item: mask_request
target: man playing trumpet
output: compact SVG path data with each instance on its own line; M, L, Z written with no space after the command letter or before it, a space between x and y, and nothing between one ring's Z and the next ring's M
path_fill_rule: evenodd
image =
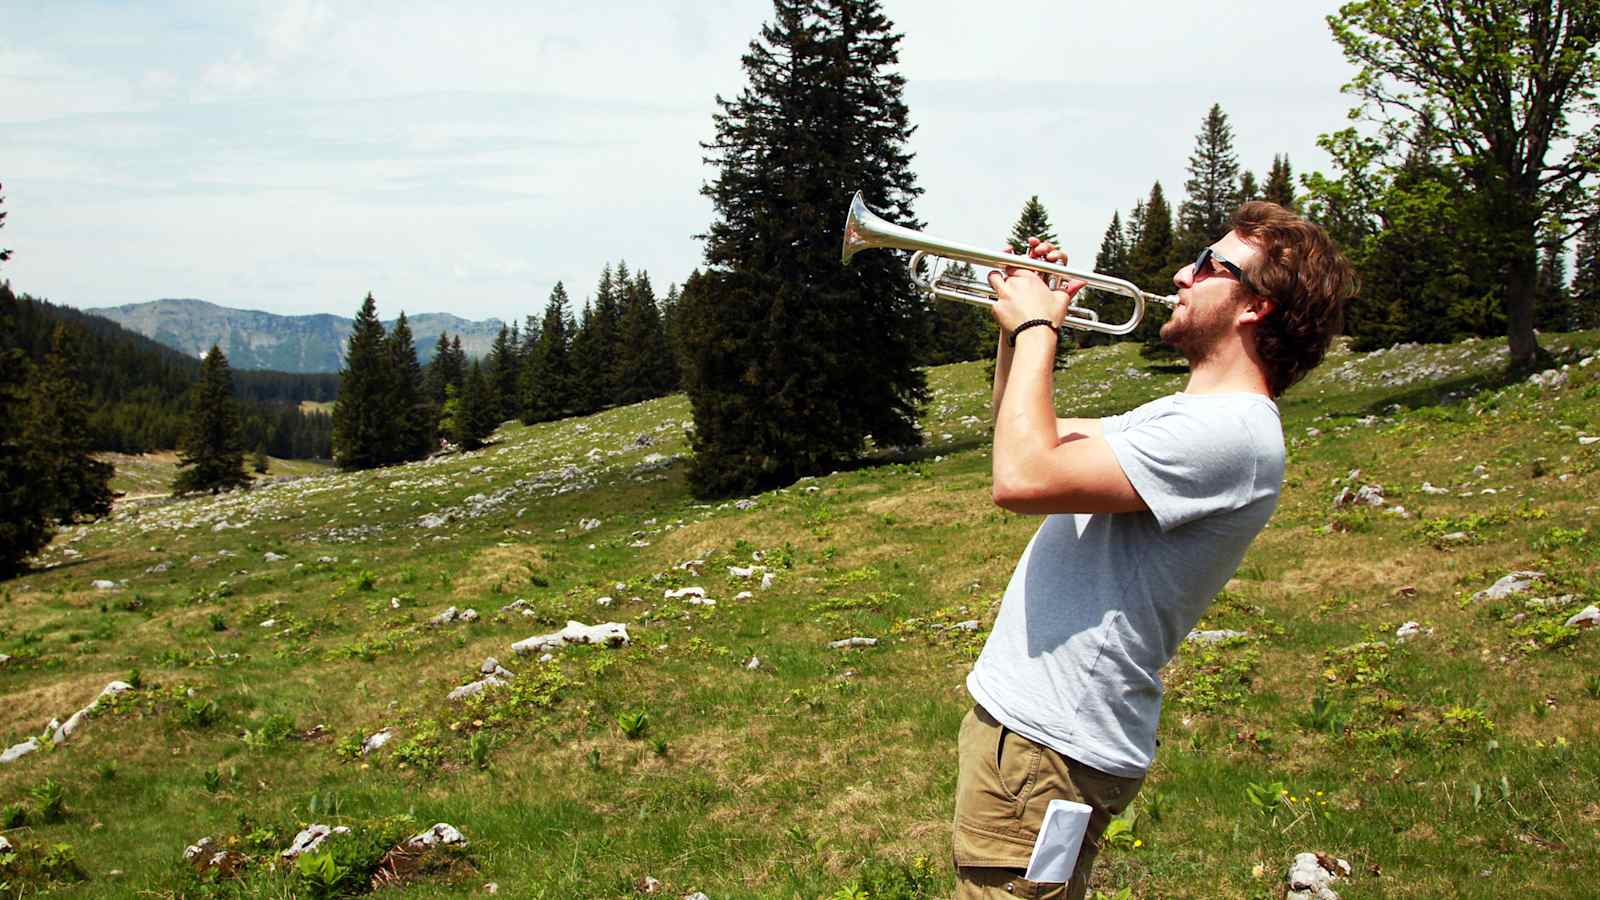
M1355 282L1353 271L1321 228L1274 204L1257 201L1240 207L1227 234L1174 274L1178 302L1160 336L1186 356L1192 369L1184 391L1102 419L1056 418L1052 400L1052 372L1059 329L1081 281L1053 290L1032 270L1010 269L990 275L1001 334L994 383L993 499L1006 510L1046 516L1015 568L987 643L966 682L976 704L961 725L954 839L959 897L1083 898L1102 831L1134 798L1153 759L1163 687L1157 675L1233 572L1275 508L1284 471L1284 446L1275 398L1322 360ZM1076 866L1066 884L1029 882L1022 877L1047 804L1054 798L1086 803L1093 811ZM1050 244L1030 240L1030 257L1065 264L1065 256Z

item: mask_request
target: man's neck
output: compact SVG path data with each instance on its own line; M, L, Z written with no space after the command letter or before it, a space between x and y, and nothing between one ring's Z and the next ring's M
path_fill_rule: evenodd
M1191 373L1183 393L1193 395L1234 393L1256 393L1270 398L1271 394L1265 373L1258 359L1238 345L1217 348L1214 352L1199 360L1191 360Z

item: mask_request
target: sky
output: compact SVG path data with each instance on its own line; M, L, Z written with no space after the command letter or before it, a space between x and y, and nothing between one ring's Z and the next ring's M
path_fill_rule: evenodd
M772 12L769 2L712 0L635 2L471 2L453 5L313 1L107 2L0 0L0 178L8 214L0 243L15 253L1 273L17 291L84 309L181 296L284 314L353 314L370 291L383 315L430 312L509 320L540 311L558 279L581 304L609 262L647 271L659 294L700 266L711 205L698 191L713 174L701 161L718 95L733 97L746 85L739 58ZM1337 4L1273 0L995 5L939 0L884 0L884 10L903 36L899 66L915 132L909 143L922 195L916 208L929 234L963 243L1000 244L1029 196L1037 194L1074 262L1091 264L1113 212L1127 212L1158 178L1176 204L1204 114L1217 102L1229 116L1241 165L1263 180L1274 154L1288 153L1297 175L1330 167L1315 139L1345 126L1351 99L1339 89L1353 75L1323 21Z

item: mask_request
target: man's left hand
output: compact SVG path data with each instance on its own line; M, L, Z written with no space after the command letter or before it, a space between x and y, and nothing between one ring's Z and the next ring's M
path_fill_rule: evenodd
M1002 271L991 272L987 279L999 298L992 311L1000 328L1007 334L1023 323L1035 319L1046 319L1059 328L1071 304L1072 298L1086 283L1078 280L1069 281L1053 291L1034 270L1008 267ZM1029 257L1059 264L1065 264L1066 256L1051 244L1029 237Z

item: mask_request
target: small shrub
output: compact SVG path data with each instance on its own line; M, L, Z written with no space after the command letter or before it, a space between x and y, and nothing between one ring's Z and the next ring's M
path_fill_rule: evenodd
M180 725L195 728L207 728L217 723L222 718L220 709L214 700L199 698L189 698L182 706L177 709L176 717Z
M1480 707L1464 707L1457 705L1447 709L1441 717L1442 739L1445 746L1457 746L1488 738L1494 731L1494 724Z
M334 897L346 892L346 888L354 886L355 874L351 867L339 864L331 848L302 854L296 859L295 874L297 885L305 890L308 896L319 898Z
M57 881L84 881L87 876L78 861L71 845L66 843L56 843L50 847L39 862L39 870L47 879Z
M10 830L22 827L28 822L28 808L22 803L16 802L0 808L0 831Z
M488 769L490 753L493 747L493 742L488 733L484 731L478 731L470 736L467 746L467 753L469 761L476 769Z
M102 762L97 765L96 769L98 777L103 781L114 781L118 773L118 767L116 762L108 760Z
M65 787L49 777L44 782L36 786L29 793L35 802L40 820L44 822L59 822L65 817Z
M1592 674L1586 677L1584 687L1586 695L1591 699L1600 700L1600 674Z
M222 779L220 771L215 768L208 768L202 772L201 782L204 790L209 793L215 793L220 790Z
M377 578L376 574L369 570L363 569L352 578L349 585L350 589L357 591L370 591L375 589Z
M1324 653L1324 678L1330 683L1342 684L1361 687L1386 683L1390 676L1389 662L1393 650L1386 642L1374 641L1355 644Z
M211 629L218 632L227 631L227 624L224 616L219 612L211 612L208 617L208 622Z
M648 727L648 713L642 710L621 712L617 717L617 725L624 736L631 741L642 737Z
M1582 633L1577 626L1568 626L1559 621L1542 619L1527 622L1513 629L1511 634L1515 637L1529 641L1536 649L1555 650L1573 644Z

